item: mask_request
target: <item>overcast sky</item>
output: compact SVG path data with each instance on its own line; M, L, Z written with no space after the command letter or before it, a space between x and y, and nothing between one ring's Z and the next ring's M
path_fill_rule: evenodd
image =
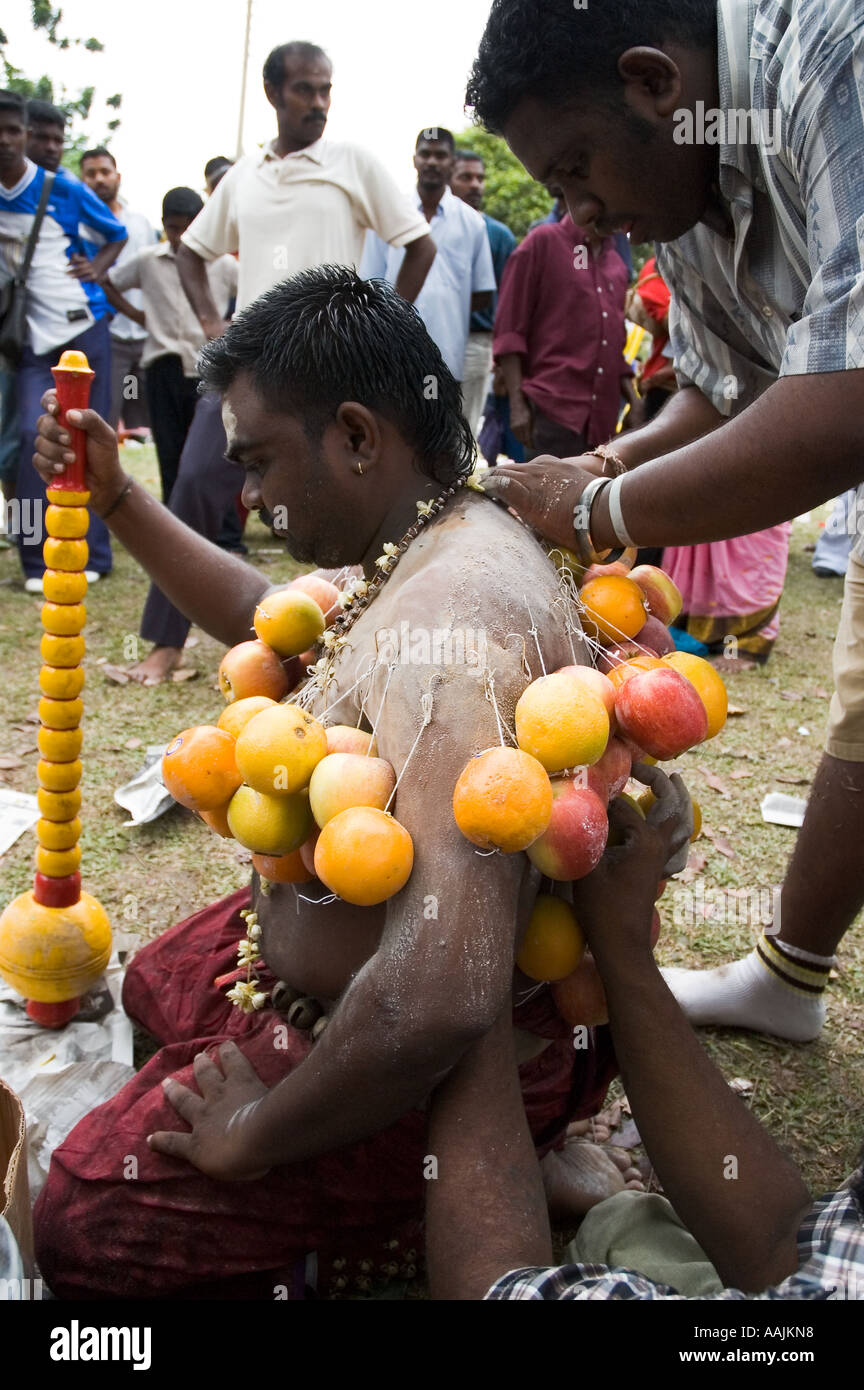
M75 95L81 86L95 85L98 101L118 90L123 94L122 124L112 141L128 201L157 221L163 192L176 184L202 188L204 163L211 155L236 153L246 2L237 0L64 0L61 32L71 37L98 37L106 46L102 55L73 49L60 53L29 26L30 0L4 0L2 27L8 37L8 59L34 79L45 72ZM375 150L406 189L414 182L411 161L417 131L438 124L460 131L468 124L462 108L466 81L492 0L439 0L426 6L413 0L326 0L300 5L277 0L254 0L244 141L245 152L276 134L274 114L263 96L261 69L266 55L276 44L293 39L311 40L325 48L334 62L334 96L327 133L334 139L350 139ZM96 104L91 133L99 135L111 113Z

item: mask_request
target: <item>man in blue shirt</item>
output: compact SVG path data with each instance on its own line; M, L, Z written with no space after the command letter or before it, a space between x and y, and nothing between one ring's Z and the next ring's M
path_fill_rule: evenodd
M483 211L486 171L484 157L473 151L457 151L450 190L482 216L486 224L497 288L500 288L504 268L517 243L515 236L507 225L491 217ZM476 437L479 431L489 386L493 358L492 337L497 299L496 292L489 307L472 313L463 380L464 413Z
M414 164L418 176L415 206L425 214L438 252L423 286L414 303L451 373L459 383L463 381L471 313L490 309L496 284L486 225L481 216L451 192L450 183L454 167L455 143L452 132L438 126L423 129L416 141ZM371 231L367 235L360 273L365 279L382 278L395 285L405 249L390 247Z
M43 392L52 386L51 368L65 348L85 352L95 375L90 403L102 415L110 410L110 348L108 303L96 280L114 263L126 239L126 229L80 181L63 169L57 169L27 279L27 336L17 374L18 409L21 431L17 483L17 504L33 518L45 501L45 488L32 464L33 443ZM16 93L0 93L0 285L9 282L23 258L46 173L25 155L27 131L24 101ZM27 592L41 592L43 570L41 527L24 527L18 541ZM111 570L111 552L107 528L92 514L87 538L90 549L90 582ZM92 260L86 259L79 222L104 236L105 244ZM85 259L73 264L72 257Z

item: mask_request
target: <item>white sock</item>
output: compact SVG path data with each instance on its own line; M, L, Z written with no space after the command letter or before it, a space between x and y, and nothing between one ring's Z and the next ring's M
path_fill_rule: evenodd
M823 957L786 945L779 939L763 934L753 952L741 960L707 971L668 968L662 971L665 980L687 1017L695 1026L706 1025L731 1026L767 1033L793 1041L811 1041L819 1035L825 1019L824 988L835 957Z

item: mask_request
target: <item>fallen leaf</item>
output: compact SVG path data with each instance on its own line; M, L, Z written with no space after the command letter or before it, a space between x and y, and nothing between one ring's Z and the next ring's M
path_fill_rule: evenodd
M106 679L119 685L124 686L129 683L131 678L126 671L119 667L106 663L102 664L102 672Z
M0 770L12 770L26 766L22 759L11 755L0 756Z
M95 664L100 665L105 665L107 662L107 658L103 657L97 659Z
M134 750L142 746L142 739L137 737L133 737L125 742L125 748Z
M703 825L702 829L702 833L710 839L718 852L731 859L738 857L726 838L718 832L713 830L710 826Z
M802 696L797 692L789 690L782 690L778 693L780 698L791 702L798 702L801 700Z
M701 773L707 784L711 789L716 791L726 798L731 798L732 793L726 781L703 766L699 766L697 770Z
M196 636L192 636L190 635L184 644L184 649L192 649L198 646L200 639Z
M777 782L789 785L808 785L811 778L803 777L789 776L777 774L774 779Z
M734 1078L729 1083L730 1088L742 1095L747 1094L753 1090L754 1083L748 1079L742 1078Z
M752 770L747 770L741 769L732 771L729 775L731 780L737 780L752 777L754 774Z
M818 699L826 700L831 698L830 692L824 689L824 687L818 686L814 689L813 696Z
M171 679L175 683L180 683L195 679L199 677L199 670L192 668L175 669L172 673Z
M16 756L25 757L39 751L38 746L33 744L19 746L13 750Z
M38 712L30 712L25 717L25 722L34 725L39 725L41 722Z
M787 747L791 746L791 741L788 737L782 736L777 742L776 747Z
M733 705L729 705L727 712L728 716L731 717L746 715L748 711L743 707Z
M807 727L802 725L797 728L796 732L800 735L804 737L810 737L810 731Z

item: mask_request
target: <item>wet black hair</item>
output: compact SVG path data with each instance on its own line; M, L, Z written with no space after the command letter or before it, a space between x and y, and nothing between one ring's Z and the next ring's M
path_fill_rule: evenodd
M552 107L601 93L611 94L621 81L616 68L621 55L633 46L659 47L671 40L693 49L708 49L717 43L716 0L593 0L578 10L572 0L494 0L466 93L466 102L477 122L498 134L524 97L539 96Z
M311 438L319 438L343 402L355 401L389 420L419 455L424 472L446 486L471 473L475 443L462 412L461 391L416 310L384 280L363 281L351 268L325 265L301 273L267 291L235 317L223 336L204 345L198 365L203 390L226 392L240 373L248 373L253 385L270 408L296 416Z

